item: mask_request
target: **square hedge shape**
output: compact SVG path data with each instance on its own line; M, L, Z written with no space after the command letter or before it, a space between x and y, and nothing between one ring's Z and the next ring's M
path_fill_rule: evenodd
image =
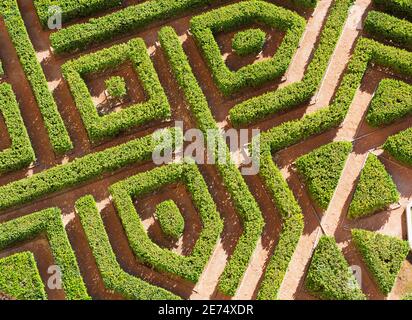
M171 164L148 171L119 182L110 187L110 192L132 249L137 258L158 270L182 277L193 282L197 282L206 264L210 257L223 229L223 224L213 199L199 170L195 164ZM199 214L202 222L203 228L194 246L191 254L187 256L179 255L172 251L161 247L152 241L146 231L134 205L133 200L140 196L153 192L161 187L181 181L190 193L193 203Z
M125 44L116 45L81 57L76 60L69 61L62 66L63 73L69 85L77 107L90 138L94 142L117 135L121 132L134 127L142 125L154 120L167 119L171 114L169 103L147 51L145 43L142 39L138 38L132 40ZM136 72L148 97L148 101L131 105L124 109L106 115L100 116L92 100L92 97L83 77L87 74L95 73L113 69L127 61L131 61L135 72Z
M191 21L191 30L197 42L201 49L218 87L226 96L236 92L245 87L250 86L257 86L263 83L277 78L285 73L290 63L294 53L297 49L306 24L305 20L296 13L273 4L261 1L245 1L214 10L195 17ZM285 32L284 39L276 52L272 58L245 66L236 71L231 71L226 64L223 58L218 44L215 39L214 34L218 32L228 32L253 23L260 23Z

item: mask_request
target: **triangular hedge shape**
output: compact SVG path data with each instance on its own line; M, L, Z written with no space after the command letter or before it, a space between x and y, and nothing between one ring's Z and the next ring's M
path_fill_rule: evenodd
M319 206L321 208L325 210L327 209L336 189L347 159L352 149L352 144L349 142L333 142L317 149L308 154L301 157L295 162L299 173L303 176L309 192L311 196Z
M315 295L322 299L329 300L363 300L366 298L359 286L350 268L341 251L332 237L323 236L320 240L313 256L306 280L306 288Z
M365 230L353 229L352 234L353 240L362 257L377 283L382 293L389 294L391 291L401 267L409 252L409 247L408 243L397 238L384 235L374 232L367 231Z
M45 300L47 298L43 283L38 271L37 265L34 258L33 254L29 252L24 252L22 253L18 253L0 260L0 292L6 295L19 300Z
M359 181L355 191L355 193L349 209L349 218L353 219L370 215L376 212L384 209L389 205L398 201L400 197L396 186L391 177L387 172L383 164L379 160L377 156L373 154L369 154L365 165L361 173Z

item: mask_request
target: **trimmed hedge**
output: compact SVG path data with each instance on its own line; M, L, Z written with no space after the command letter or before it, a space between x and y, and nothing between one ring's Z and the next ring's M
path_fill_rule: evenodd
M349 154L352 150L352 144L349 142L335 142L323 146L297 159L296 164L299 173L303 176L308 188L310 194L315 201L322 209L326 210L334 194Z
M41 22L45 28L47 27L49 18L49 7L53 6L57 6L61 8L62 12L62 18L64 23L66 23L73 19L81 17L85 17L91 14L118 6L122 5L122 0L34 0L34 4Z
M130 41L126 44L116 45L65 63L62 67L64 76L68 82L77 107L90 138L94 142L101 140L108 137L112 137L123 131L143 124L153 120L165 119L171 116L171 110L166 96L150 58L147 52L146 45L142 39L138 38ZM149 98L146 102L134 104L118 112L113 112L104 116L100 116L93 102L87 86L83 78L87 74L94 73L112 69L130 59L132 61L133 67L139 76L144 89Z
M36 54L31 42L17 4L16 0L3 0L0 4L0 13L4 20L5 24L14 46L25 74L31 86L42 116L53 150L58 154L63 154L73 148L71 140L57 107L52 94L48 88L48 84L43 72L42 68L37 59Z
M61 217L61 211L56 208L50 208L0 224L0 250L3 250L18 243L30 240L42 234L46 234L55 263L60 268L62 276L62 284L67 300L89 300L90 298L80 273L75 255L70 245Z
M259 29L250 29L236 33L232 41L232 47L235 52L240 56L244 56L252 54L256 54L262 51L264 45L266 40L266 33Z
M404 163L412 167L412 128L403 131L395 135L389 137L385 143L383 147L385 151L386 151L396 159L399 161Z
M107 89L108 95L112 98L123 98L127 93L126 84L124 78L118 76L114 76L106 80L105 83Z
M373 0L374 3L384 8L390 12L395 14L407 16L408 18L412 18L412 1L410 0Z
M115 171L128 165L138 162L142 162L151 159L154 150L160 143L151 135L131 141L127 143L82 157L74 160L66 164L60 165L33 175L24 179L12 182L6 185L0 186L0 210L23 204L32 201L48 194L69 188L102 176L103 174ZM171 130L176 143L180 144L182 141L182 134L181 130Z
M223 225L213 199L203 178L196 165L192 164L171 164L142 173L110 186L110 192L132 249L137 258L160 271L164 271L179 276L196 283L199 279L210 257L223 229ZM161 248L150 239L140 219L133 202L135 198L154 191L164 186L177 182L184 183L201 218L203 228L193 248L191 255L187 256L181 256L167 249Z
M122 270L113 251L102 220L95 201L92 196L85 196L78 200L75 205L77 213L79 217L90 247L97 264L101 276L104 283L107 288L121 294L125 297L130 299L145 300L174 300L179 299L179 297L164 289L152 285L142 279L136 277L129 274Z
M341 251L332 237L323 236L320 240L314 253L307 276L306 283L306 288L312 292L315 295L324 300L365 300L366 298L353 275L349 265L345 259Z
M1 292L19 300L46 300L47 296L45 290L44 285L40 276L35 259L32 253L28 252L21 252L7 257L0 260L0 292Z
M380 83L368 110L367 119L368 124L377 127L389 124L397 120L412 114L412 86L402 81L391 79L383 79Z
M412 300L412 293L405 295L402 300L407 300L405 301Z
M218 2L218 0L152 0L128 7L105 16L93 19L85 23L73 25L51 34L50 39L52 47L56 53L72 52L78 50L84 49L91 45L112 39L113 37L131 32L136 32L141 29L147 27L150 23L167 19L178 15L188 10L213 3Z
M349 218L353 219L367 216L384 209L389 205L397 202L400 198L399 192L391 177L387 172L383 164L379 160L377 156L373 154L369 154L364 167L361 173L358 184L356 188L355 193L349 208Z
M165 235L174 239L178 239L182 236L184 231L185 223L184 219L179 209L173 200L169 200L161 203L156 207L155 215L159 222L161 228Z
M239 240L231 257L219 281L219 289L227 295L233 296L238 288L263 229L264 221L260 210L255 200L238 169L232 162L228 148L226 148L225 163L221 163L219 154L217 150L211 150L217 164L216 164L224 183L234 203L237 212L241 218L243 229L243 233ZM212 115L207 101L193 73L188 60L184 52L176 32L170 27L164 27L159 33L159 39L171 66L174 75L185 96L186 100L199 128L206 134L209 130L215 133L214 141L208 141L209 148L213 145L216 147L220 145L226 145L219 131L216 123Z
M357 229L352 229L352 238L362 257L377 283L382 293L387 295L391 292L400 269L408 254L410 249L407 241L373 232Z
M249 124L280 111L289 109L307 101L313 96L319 86L326 71L332 55L340 36L347 17L349 8L354 0L337 0L334 3L321 35L319 44L309 65L302 81L294 83L282 88L245 101L235 106L231 109L229 114L231 123L236 127Z
M250 0L237 3L213 10L191 19L191 31L202 51L205 59L211 71L216 84L224 95L229 95L234 93L247 86L256 86L279 77L285 73L298 46L305 27L305 20L296 13L273 4L257 0ZM236 71L231 71L226 64L222 57L220 48L215 39L214 34L220 32L227 32L253 22L259 22L280 30L286 33L284 38L273 58L245 66Z
M393 41L403 46L412 47L412 23L406 20L403 20L384 13L375 11L368 12L367 18L365 22L365 30L372 35L377 37L380 39Z
M0 84L0 110L3 116L7 130L11 140L11 147L0 152L0 173L3 173L18 170L28 166L35 161L35 156L27 131L20 113L20 110L11 86L5 82L4 84Z

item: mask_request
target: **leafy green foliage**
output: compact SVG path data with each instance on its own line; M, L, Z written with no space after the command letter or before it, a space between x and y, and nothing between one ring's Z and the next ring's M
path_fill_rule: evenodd
M58 6L61 10L63 22L66 23L73 19L87 16L91 14L121 5L122 1L120 0L33 0L38 14L43 26L47 26L50 14L49 13L49 8L52 6Z
M221 91L226 95L232 94L247 86L257 86L267 81L272 80L284 74L287 69L298 46L300 38L305 28L305 20L294 12L277 6L273 4L257 0L250 0L237 3L213 10L191 19L191 31L200 47L212 73L214 80ZM242 25L246 25L255 22L260 22L282 31L285 32L284 38L273 58L245 66L236 71L231 71L226 64L222 57L220 49L215 39L214 34L218 32L225 32L233 30Z
M321 35L319 44L309 65L302 81L294 83L283 88L247 100L233 107L230 111L230 120L234 126L246 125L264 118L269 115L273 114L282 110L286 110L299 105L310 99L320 85L323 77L325 73L331 57L341 33L343 26L346 20L349 7L353 2L353 0L339 0L334 2L328 18Z
M171 115L170 106L147 51L145 43L142 39L138 38L132 40L125 44L116 45L65 63L62 67L64 76L68 82L77 107L79 111L90 138L94 142L110 137L112 137L130 128L141 125L153 120L166 119ZM149 98L146 102L134 104L118 112L113 112L103 116L100 116L93 102L87 86L83 78L84 75L112 69L128 60L131 60L134 69L138 75L145 91ZM125 84L120 83L116 77L116 86L121 90L117 93L122 94L125 90Z
M384 8L390 12L395 14L407 16L407 17L412 18L412 1L410 0L373 0L374 3Z
M173 200L169 200L161 203L157 206L155 214L158 220L162 230L165 234L170 237L175 239L179 239L182 235L184 231L184 219L179 209Z
M109 96L113 98L123 98L127 93L126 84L124 78L117 76L109 78L105 82L105 83Z
M397 238L388 236L373 232L357 229L353 229L352 232L353 241L360 252L363 259L371 272L383 294L389 294L391 291L401 267L409 252L409 247L408 243Z
M217 167L225 185L234 203L236 210L240 217L242 222L243 232L227 265L219 281L219 288L223 293L233 296L237 289L244 274L262 231L264 222L263 221L262 214L256 202L238 169L232 162L228 148L226 148L226 160L223 164L219 159L219 155L217 150L212 150L211 154L215 157ZM216 133L215 141L207 141L209 149L212 142L215 148L226 145L219 131L216 123L212 115L207 101L193 73L188 60L184 52L176 32L170 27L164 27L159 33L160 42L171 65L172 70L177 81L184 93L190 109L197 123L197 127L201 129L205 135L208 131Z
M368 13L367 18L365 22L365 30L369 33L375 36L380 39L389 40L395 41L397 43L408 47L412 47L412 23L406 20L400 19L384 13L376 11L372 11Z
M85 196L77 201L75 206L92 252L104 283L107 288L121 294L126 298L142 300L174 300L180 298L164 289L154 286L143 280L133 276L122 270L113 251L107 234L105 230L103 222L99 214L96 203L92 196Z
M23 252L4 258L0 260L0 292L7 294L7 295L19 300L45 300L47 298L43 283L38 271L36 262L32 253L28 252Z
M384 149L395 158L400 161L408 165L412 166L412 128L410 128L388 138L384 145Z
M402 300L408 300L406 301L411 300L412 300L412 293L405 295Z
M399 201L400 196L394 183L391 177L387 172L384 166L374 154L369 154L364 167L361 173L358 184L356 188L354 196L349 208L349 217L352 219L363 217L384 209L387 206L398 201Z
M0 85L0 110L3 116L11 141L11 147L0 152L0 173L9 172L23 168L31 164L35 159L35 155L31 145L30 139L21 116L18 103L10 85L5 83Z
M296 165L299 172L304 178L308 187L310 193L313 198L322 209L327 209L337 186L348 156L352 149L352 144L349 142L334 142L321 147L308 154L301 157L296 161Z
M314 294L322 299L329 300L364 300L365 296L362 292L356 280L351 271L350 267L336 243L332 237L323 236L320 240L315 251L307 276L306 283L306 287Z
M223 224L206 184L196 165L192 164L184 164L178 165L172 164L139 174L126 180L117 183L110 187L110 191L133 252L139 259L159 270L180 276L190 281L197 282L212 252L223 229ZM191 256L181 256L167 249L159 248L149 237L141 221L132 200L143 195L152 192L161 187L176 182L184 183L201 218L203 228L193 248Z
M206 5L220 0L153 0L130 6L123 9L101 17L93 19L85 23L73 25L53 33L50 37L51 44L56 53L72 52L79 49L84 49L93 44L112 39L113 37L134 31L135 32L145 27L149 24L155 21L168 19L190 9Z
M60 268L62 277L62 284L67 300L86 300L90 299L79 270L75 255L70 245L61 217L61 211L56 208L50 208L0 224L0 251L6 248L25 241L30 240L42 234L46 234L55 263Z
M380 83L372 101L367 116L367 120L369 124L375 127L391 123L408 115L412 114L412 86L402 81L391 79L383 79Z
M67 189L81 183L101 176L105 173L112 172L133 163L146 161L152 158L153 152L160 143L151 135L149 135L103 151L94 153L74 160L66 164L60 165L33 175L29 177L0 186L0 209L3 209L22 204L32 201L42 196L55 192ZM180 144L182 141L181 130L170 130L172 139ZM174 148L174 145L169 146Z
M30 84L37 102L54 151L59 154L63 154L73 148L72 143L63 121L59 113L57 106L51 93L48 88L48 85L42 69L37 59L36 54L31 42L17 4L16 0L5 0L0 2L0 13L4 19L5 24L18 56L23 69Z
M241 56L244 56L252 54L256 54L260 52L263 48L264 44L266 40L266 33L259 29L249 29L247 30L236 33L232 41L232 47L237 54Z

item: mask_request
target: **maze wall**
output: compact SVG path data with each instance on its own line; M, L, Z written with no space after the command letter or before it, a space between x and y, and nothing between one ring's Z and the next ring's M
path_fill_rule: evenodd
M405 209L412 197L412 121L412 1L391 0L240 0L91 0L2 0L0 7L0 111L0 298L10 299L402 299L412 292L412 261L407 243ZM249 149L259 156L259 174L242 175L237 159L228 152L222 162L216 146L226 143L222 133L206 139L207 153L215 164L173 163L157 166L151 159L160 142L155 138L158 128L172 135L168 147L177 150L183 145L183 135L192 128L207 131L259 129L261 133L249 140ZM64 28L51 31L48 26L50 5L60 6ZM177 120L183 123L183 129L173 126Z

